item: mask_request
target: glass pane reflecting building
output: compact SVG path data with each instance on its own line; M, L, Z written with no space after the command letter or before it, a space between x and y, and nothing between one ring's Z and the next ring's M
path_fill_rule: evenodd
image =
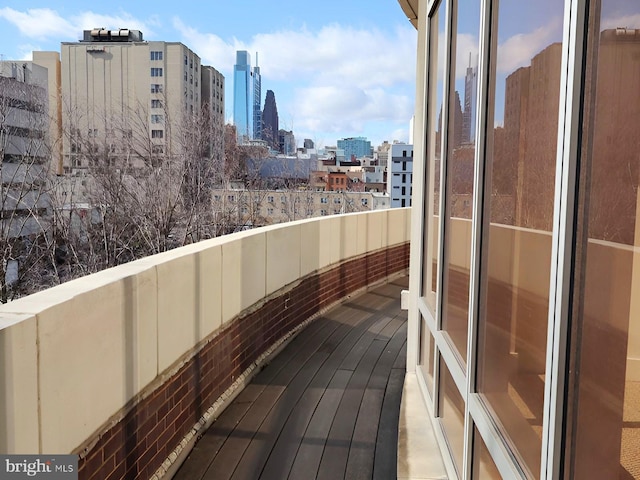
M418 30L417 84L415 121L408 356L408 372L416 376L433 422L450 478L526 478L617 479L640 478L640 220L640 118L640 2L621 0L398 0L401 7Z

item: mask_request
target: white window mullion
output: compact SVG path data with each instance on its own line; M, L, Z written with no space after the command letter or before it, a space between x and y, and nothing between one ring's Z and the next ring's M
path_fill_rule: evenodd
M586 28L587 2L583 0L565 0L565 12L563 42L565 46L562 58L560 110L559 114L558 155L557 160L551 278L551 289L549 299L549 322L548 329L544 409L541 469L541 480L559 478L561 468L564 400L564 389L566 378L567 338L570 309L570 292L572 273L571 267L574 238L573 222L576 198L575 194L581 117L581 101L583 78L583 62Z

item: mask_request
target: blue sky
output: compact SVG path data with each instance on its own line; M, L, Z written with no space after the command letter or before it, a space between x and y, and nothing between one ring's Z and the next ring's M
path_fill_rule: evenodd
M154 2L118 1L92 3L66 0L59 2L5 0L0 8L0 56L5 60L30 59L32 50L60 51L60 42L79 41L83 30L98 27L142 30L145 40L181 41L200 56L203 64L212 66L225 74L227 85L226 117L229 122L232 117L233 68L236 50L249 50L253 62L258 51L262 77L262 103L268 88L275 92L281 128L293 130L299 146L306 137L321 145L335 145L337 139L353 136L365 136L376 146L384 140L408 141L410 120L414 111L416 47L417 34L404 15L396 0L325 0L321 2L243 0L188 3L160 0Z

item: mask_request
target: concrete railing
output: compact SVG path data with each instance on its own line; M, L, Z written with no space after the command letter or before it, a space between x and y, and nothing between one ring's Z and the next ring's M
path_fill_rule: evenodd
M210 407L256 360L320 310L374 281L379 281L408 267L409 212L408 208L317 218L252 230L201 242L84 277L1 306L0 315L0 453L40 454L79 453L81 478L104 478L112 472L119 479L131 474L151 477Z

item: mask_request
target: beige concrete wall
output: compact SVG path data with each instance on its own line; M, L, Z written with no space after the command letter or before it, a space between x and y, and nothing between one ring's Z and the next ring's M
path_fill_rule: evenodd
M0 307L0 451L7 453L64 453L77 449L129 401L178 365L198 344L245 309L299 278L360 254L408 241L409 209L392 209L372 212L318 218L257 229L202 242L100 272L18 300Z

